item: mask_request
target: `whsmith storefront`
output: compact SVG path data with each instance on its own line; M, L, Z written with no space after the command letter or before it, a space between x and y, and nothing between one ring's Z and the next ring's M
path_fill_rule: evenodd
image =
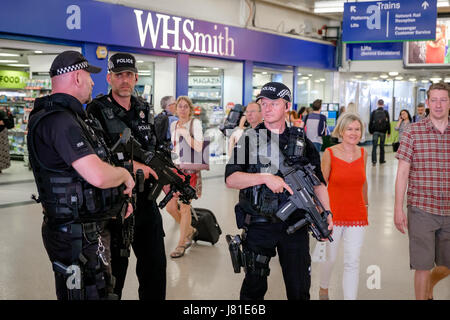
M209 22L100 2L92 1L44 0L25 0L17 1L7 0L2 2L0 14L0 74L6 81L0 81L0 105L11 107L22 125L26 123L27 113L36 97L50 93L51 87L48 71L55 56L66 49L81 51L90 62L103 68L102 73L92 75L95 83L93 95L109 91L106 79L108 57L116 52L130 52L136 56L139 73L138 93L155 105L155 111L159 112L159 100L166 95L189 95L192 99L207 126L222 122L224 109L228 105L237 103L246 104L253 99L261 84L268 81L282 81L293 90L295 105L305 105L324 92L326 74L332 74L335 70L335 46L322 42L313 42ZM12 85L8 82L19 73L20 81Z

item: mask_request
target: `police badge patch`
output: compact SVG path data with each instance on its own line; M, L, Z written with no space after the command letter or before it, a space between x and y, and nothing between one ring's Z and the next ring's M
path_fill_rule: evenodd
M143 111L141 110L139 114L139 117L142 119L146 118L145 117L145 115Z

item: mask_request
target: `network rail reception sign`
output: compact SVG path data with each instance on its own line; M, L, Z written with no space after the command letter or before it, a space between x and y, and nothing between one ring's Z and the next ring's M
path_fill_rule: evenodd
M342 41L351 43L364 42L381 42L431 40L435 40L437 13L437 0L400 0L398 1L351 2L344 3L343 28L343 32Z

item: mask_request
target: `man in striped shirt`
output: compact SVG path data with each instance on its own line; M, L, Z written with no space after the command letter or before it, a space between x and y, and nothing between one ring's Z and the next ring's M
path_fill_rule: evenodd
M410 125L403 134L396 157L399 159L395 190L394 221L398 230L403 233L408 229L409 239L410 267L415 270L415 291L416 299L427 299L432 298L432 289L435 283L449 274L450 262L450 133L449 120L450 98L450 86L444 82L432 84L428 90L426 102L430 111L429 117ZM403 209L405 191L407 191L407 196L408 218Z

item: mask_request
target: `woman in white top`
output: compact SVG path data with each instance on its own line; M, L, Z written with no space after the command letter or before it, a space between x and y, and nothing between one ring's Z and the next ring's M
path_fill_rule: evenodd
M180 155L180 139L183 138L191 148L198 152L202 152L203 139L202 126L200 120L191 118L194 112L194 108L192 102L188 96L181 96L177 99L176 106L176 114L179 120L172 122L170 129L171 133L171 140L174 147L174 152ZM186 249L190 247L197 230L191 226L191 206L178 201L176 198L172 198L167 205L166 209L180 225L180 237L176 249L169 255L173 258L178 258L183 256ZM200 185L201 187L201 177L199 177L199 172L187 170L182 171L191 176L191 186L195 188L197 192L199 198L201 194ZM174 160L175 165L180 164L179 158Z

